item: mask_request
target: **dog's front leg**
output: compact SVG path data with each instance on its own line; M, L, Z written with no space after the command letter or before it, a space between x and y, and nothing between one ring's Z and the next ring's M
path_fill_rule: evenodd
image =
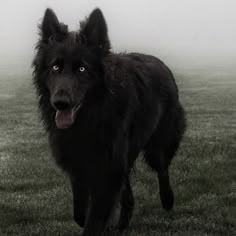
M79 181L77 177L71 176L71 182L73 197L73 205L74 219L76 222L80 227L84 227L86 220L88 210L88 206L89 196L88 187L83 183L84 184L80 183L83 181Z
M83 234L83 236L101 236L105 232L107 224L112 213L118 194L119 194L122 183L122 176L109 175L111 176L107 176L107 180L103 184L103 186L100 186L100 189L97 189L92 195L91 207L90 210L86 225Z
M103 235L105 231L110 217L116 201L121 189L124 179L127 174L127 139L123 136L119 136L115 141L113 147L112 156L109 164L107 170L106 168L101 172L101 174L96 181L96 185L93 190L91 196L91 205L90 210L85 228L82 236L99 236Z

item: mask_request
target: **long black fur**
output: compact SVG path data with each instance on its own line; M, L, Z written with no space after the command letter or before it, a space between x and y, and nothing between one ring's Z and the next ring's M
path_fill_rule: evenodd
M86 20L81 23L81 29L77 32L69 32L67 26L59 22L53 10L47 9L40 28L40 39L36 48L37 52L33 63L34 69L34 74L33 78L39 100L39 106L44 124L49 136L49 140L52 152L57 162L70 176L72 186L74 203L74 219L84 230L83 235L89 236L103 235L116 200L120 198L121 208L120 218L118 225L120 232L128 226L133 211L134 201L129 180L129 174L137 157L142 151L147 164L158 174L161 201L164 208L168 210L173 207L174 197L169 181L168 167L177 150L185 129L185 118L183 109L179 101L178 90L172 73L164 63L155 57L137 53L123 54L115 54L111 52L106 23L102 13L99 9L95 9ZM74 123L66 129L61 129L56 126L55 120L56 110L64 109L62 105L69 105L83 103L76 115ZM60 71L53 72L52 68L54 64L59 65ZM77 71L81 66L86 68L86 72Z

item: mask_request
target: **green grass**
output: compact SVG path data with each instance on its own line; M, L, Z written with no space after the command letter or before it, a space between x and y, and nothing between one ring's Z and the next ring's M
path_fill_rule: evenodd
M154 235L236 235L236 83L235 79L236 73L188 73L184 75L176 73L181 99L187 112L188 126L187 131L178 153L170 168L172 186L175 193L175 209L171 212L165 212L161 206L158 191L158 184L156 176L139 160L132 175L132 181L136 204L134 215L127 233L132 236ZM0 75L0 194L0 235L41 235L46 236L79 234L82 230L72 221L72 197L68 179L56 166L50 154L47 142L47 137L38 118L35 95L31 83L30 75L20 76L13 73L8 75Z

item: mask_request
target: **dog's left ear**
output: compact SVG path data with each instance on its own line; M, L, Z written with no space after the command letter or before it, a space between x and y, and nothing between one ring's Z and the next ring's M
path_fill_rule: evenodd
M100 55L105 55L109 53L110 47L110 43L109 41L106 22L104 18L103 14L101 10L97 8L90 15L87 20L82 27L81 31L82 37L82 41L84 36L84 40L88 46L95 50L102 54Z

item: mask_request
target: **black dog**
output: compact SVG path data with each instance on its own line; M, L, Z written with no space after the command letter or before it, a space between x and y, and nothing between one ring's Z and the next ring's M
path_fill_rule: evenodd
M95 9L86 20L82 22L79 32L69 32L66 25L60 23L52 10L47 9L40 28L40 39L36 48L37 54L33 63L34 69L34 82L39 98L39 105L44 123L49 135L49 140L53 155L61 167L69 174L72 186L74 203L74 219L81 227L85 227L83 234L92 236L103 235L116 201L120 196L121 210L118 226L121 231L128 226L133 211L134 201L129 180L129 174L139 153L143 151L146 162L158 175L161 201L164 208L168 210L173 207L174 199L173 193L169 182L168 167L178 147L185 128L185 121L184 112L179 102L177 86L170 70L156 57L136 53L126 54L115 54L111 52L106 23L102 13L99 9Z

